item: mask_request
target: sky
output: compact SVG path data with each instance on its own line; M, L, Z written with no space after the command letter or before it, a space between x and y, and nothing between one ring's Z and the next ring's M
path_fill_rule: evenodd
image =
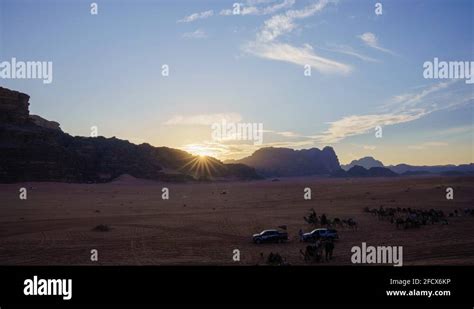
M179 148L197 154L214 156L222 160L243 158L261 147L287 147L298 149L333 147L341 163L372 155L386 165L402 163L417 165L459 164L474 162L474 86L463 79L427 79L424 73L424 62L445 61L474 61L474 2L467 0L386 0L382 1L346 0L241 0L239 14L234 14L234 1L199 1L97 0L97 14L91 14L91 1L69 1L0 0L0 61L51 61L53 68L53 82L45 85L40 79L16 79L0 78L0 86L30 94L30 112L60 123L62 130L72 135L90 136L91 127L97 127L99 135L127 139L132 142ZM212 124L229 123L250 123L263 125L263 143L232 138L217 141L212 135ZM162 76L163 64L169 67L169 76Z

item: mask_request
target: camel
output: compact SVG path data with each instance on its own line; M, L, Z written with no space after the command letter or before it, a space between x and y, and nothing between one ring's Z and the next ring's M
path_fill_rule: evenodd
M331 223L335 226L338 226L343 227L343 223L341 219L339 218L334 218L333 222Z
M351 218L350 218L346 220L343 220L344 223L351 228L357 230L358 226L357 222L356 222Z
M322 253L322 246L319 244L314 245L307 245L304 252L301 248L300 252L303 256L305 262L319 262L321 261Z
M315 209L311 209L311 211L308 217L305 216L303 217L305 221L309 224L311 224L315 226L317 226L319 222L316 212L313 210Z

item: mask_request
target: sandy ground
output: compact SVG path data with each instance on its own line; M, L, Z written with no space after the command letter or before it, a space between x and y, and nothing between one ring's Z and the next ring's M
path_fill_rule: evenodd
M394 225L363 212L363 207L377 208L381 205L388 207L436 208L448 212L474 206L474 177L424 177L353 179L302 178L246 182L190 184L176 184L145 181L125 177L115 183L97 184L29 183L0 185L0 265L250 265L262 264L260 253L279 252L290 264L305 264L299 251L306 246L297 241L297 232L301 228L308 232L311 227L302 219L313 207L318 214L326 213L329 217L352 218L358 222L359 230L339 229L340 238L335 247L334 258L331 262L316 265L350 265L351 247L365 242L369 245L404 246L404 265L474 265L474 217L464 216L449 218L449 224L424 226L418 229L398 230ZM287 224L290 237L289 243L256 245L251 242L251 235L267 228L272 228ZM304 187L312 188L313 200L303 200ZM28 189L28 200L19 200L19 190L22 186ZM101 223L111 227L111 231L97 232L92 229ZM170 199L165 201L161 199L163 185L170 189ZM99 251L99 262L90 261L90 252L93 248ZM454 187L454 200L446 200L446 187ZM233 249L240 249L241 262L233 262Z

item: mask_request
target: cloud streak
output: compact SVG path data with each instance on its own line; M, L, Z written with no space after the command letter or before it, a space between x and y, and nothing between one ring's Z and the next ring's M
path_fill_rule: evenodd
M329 128L321 134L315 135L311 137L318 143L336 143L348 137L364 134L374 131L376 126L387 126L405 123L419 119L436 111L456 109L473 102L474 98L472 94L455 99L451 96L444 98L439 92L449 87L454 82L443 82L426 88L416 93L406 94L395 97L395 101L399 106L390 105L385 107L383 112L377 114L355 115L347 116L333 122L329 122ZM438 104L434 104L433 99L441 97L442 102ZM437 96L430 96L435 94Z
M344 45L335 45L329 48L322 48L320 47L319 49L335 52L347 55L352 56L366 62L372 62L376 63L381 62L378 60L361 54L353 49L352 47Z
M265 59L280 61L296 64L301 66L308 65L322 73L333 73L346 74L352 71L352 66L331 59L325 58L315 53L311 45L305 44L300 47L294 46L287 43L282 43L278 41L279 37L292 32L297 28L296 20L308 18L321 11L331 2L327 0L320 0L299 10L288 10L283 14L275 15L265 21L263 27L256 35L256 40L243 45L242 50L247 53Z
M259 42L253 42L243 48L245 52L249 53L261 58L292 63L302 66L308 65L322 73L339 73L346 74L350 73L352 69L351 66L319 56L315 54L313 48L308 44L303 45L303 47L297 47L287 44L275 42L275 43L264 44Z
M188 39L203 39L208 37L207 33L200 29L198 29L193 32L188 32L183 34L182 37Z
M308 18L323 10L330 2L329 0L319 0L304 8L299 10L289 10L283 14L273 16L269 19L264 22L264 26L260 33L257 34L257 40L263 42L269 42L273 41L277 38L282 35L291 32L298 26L295 24L295 20Z
M419 150L425 149L431 147L444 147L449 145L448 143L444 142L427 142L417 145L410 145L406 148L412 149Z
M275 4L263 7L258 6L258 4L265 4L274 1L249 1L245 4L240 3L241 6L240 15L266 15L273 14L283 9L287 9L291 7L295 4L295 0L283 0L282 2ZM227 16L233 15L233 9L224 9L220 11L219 15Z
M331 143L336 143L348 137L364 134L374 130L376 126L388 126L412 121L423 117L426 113L422 110L417 110L410 113L405 113L399 114L395 113L379 114L357 115L348 116L336 121L328 123L330 124L330 128L322 133L323 134L312 136L317 142L326 144Z
M181 19L176 22L181 23L186 23L193 22L200 19L205 19L210 17L214 15L214 11L213 10L209 10L207 11L196 13L194 13Z
M378 42L378 39L375 34L374 34L370 32L366 32L362 34L357 37L362 40L363 43L372 48L380 51L394 55L396 55L394 52L388 49L381 47Z
M209 114L187 115L176 115L172 117L163 123L163 125L211 125L215 123L220 123L224 120L229 123L230 122L240 122L242 119L241 115L237 113L216 113L214 114Z

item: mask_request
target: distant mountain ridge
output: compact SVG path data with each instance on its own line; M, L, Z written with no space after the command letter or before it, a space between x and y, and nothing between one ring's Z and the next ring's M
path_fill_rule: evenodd
M385 166L382 162L370 156L369 156L356 160L354 160L350 163L345 165L341 165L341 168L348 171L355 166L360 166L369 169L373 167L385 167L398 174L405 175L412 175L435 174L472 173L474 173L474 164L448 165L426 166L420 166L405 164L401 164Z
M265 147L258 150L249 156L239 160L229 160L224 162L229 163L241 163L255 168L258 173L266 177L285 177L319 175L329 175L335 177L394 177L399 175L404 176L433 174L454 175L459 175L474 174L474 164L434 166L415 166L404 164L386 166L380 161L370 156L364 157L345 165L340 165L337 156L332 147L326 147L321 150L316 148L297 150L286 148Z
M425 173L440 174L453 172L470 173L474 173L474 163L469 164L453 165L447 165L425 166L417 166L405 164L392 165L386 167L390 168L393 171L399 174L414 173Z
M329 175L341 169L337 155L331 147L325 147L321 150L317 148L299 150L295 150L288 148L265 147L256 151L251 155L242 159L225 161L227 163L239 163L254 167L259 174L268 177L287 177L296 176L319 175Z
M357 165L352 167L347 171L342 169L332 174L332 176L337 177L395 177L400 175L387 168L383 167L371 167L367 169L364 167Z

